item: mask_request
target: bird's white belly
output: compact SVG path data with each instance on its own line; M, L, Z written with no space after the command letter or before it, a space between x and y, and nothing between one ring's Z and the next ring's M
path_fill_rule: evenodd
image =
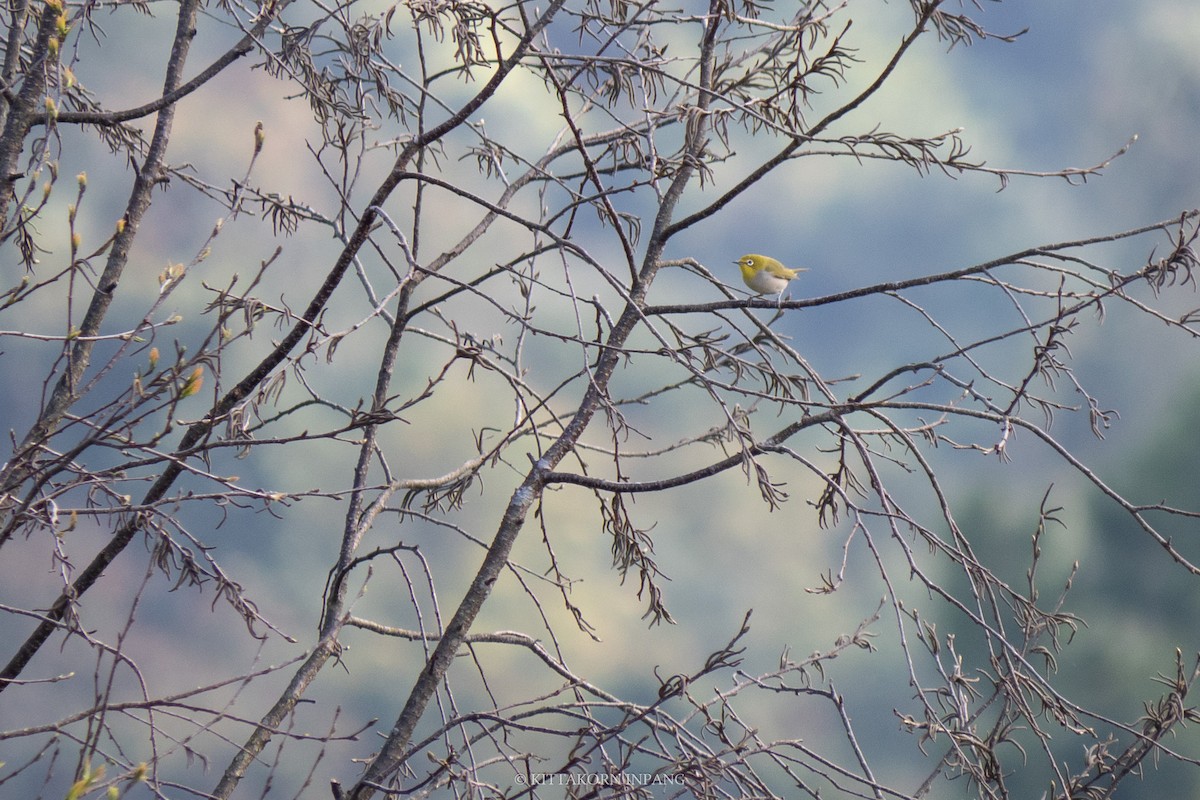
M761 294L779 294L786 288L789 282L785 279L771 274L767 269L762 269L753 275L747 283L752 289Z

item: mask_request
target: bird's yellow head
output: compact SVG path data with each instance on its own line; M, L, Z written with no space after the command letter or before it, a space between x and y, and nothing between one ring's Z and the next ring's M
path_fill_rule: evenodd
M762 269L762 255L758 255L754 253L747 253L733 263L738 265L738 269L742 270L742 277L748 278L756 272Z
M768 261L775 261L765 256L754 254L747 254L742 256L735 262L739 267L746 278L765 268Z

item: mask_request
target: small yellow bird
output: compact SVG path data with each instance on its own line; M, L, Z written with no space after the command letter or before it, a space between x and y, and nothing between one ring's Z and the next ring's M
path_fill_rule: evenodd
M734 262L740 268L744 282L750 289L759 294L777 294L780 300L790 281L803 271L809 271L805 268L788 268L772 257L755 254L746 254Z

